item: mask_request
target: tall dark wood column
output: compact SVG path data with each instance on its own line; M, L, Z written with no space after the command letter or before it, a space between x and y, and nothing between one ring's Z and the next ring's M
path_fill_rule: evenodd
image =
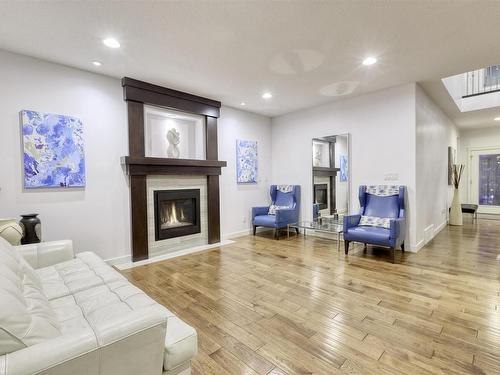
M219 175L209 175L207 178L207 193L208 205L207 209L208 215L208 243L211 244L220 242L220 200L219 179ZM217 123L217 119L206 115L206 156L207 160L218 160Z
M220 201L219 178L221 168L226 166L226 162L218 160L217 127L217 119L220 114L220 102L125 77L121 80L124 91L124 98L127 102L128 110L129 142L129 156L122 157L122 163L126 165L130 180L131 203L132 249L132 260L136 261L148 258L147 188L146 181L148 175L203 175L207 177L207 184L208 242L212 244L220 241ZM144 104L168 108L200 115L205 117L206 149L206 160L155 158L145 157L144 120Z

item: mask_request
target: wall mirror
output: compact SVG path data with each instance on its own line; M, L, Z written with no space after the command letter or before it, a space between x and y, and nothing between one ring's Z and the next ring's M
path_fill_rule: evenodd
M315 138L312 141L312 164L313 198L312 206L313 214L313 220L320 220L323 218L328 218L341 219L341 217L349 212L350 180L350 172L349 168L350 158L350 153L349 134L341 134Z

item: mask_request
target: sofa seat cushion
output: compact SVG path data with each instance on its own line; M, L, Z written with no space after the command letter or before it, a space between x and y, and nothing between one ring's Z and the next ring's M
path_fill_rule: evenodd
M174 315L172 313L167 320L167 331L165 341L164 370L169 371L187 362L197 354L197 335L196 330Z
M350 241L364 242L383 245L389 243L390 231L387 229L378 227L362 226L357 226L359 227L349 228L347 231L345 238Z
M40 280L34 271L9 243L0 237L0 355L10 353L42 342L48 339L56 337L61 334L56 315L42 289Z
M75 259L57 264L53 266L37 269L36 272L40 279L45 293L49 300L60 298L66 296L113 281L126 280L122 275L108 265L100 258L95 254L90 252L78 253Z
M159 305L143 292L125 280L120 280L89 288L71 295L50 300L50 304L56 315L60 325L62 334L73 335L83 331L91 331L95 332L99 341L99 332L103 332L104 327L112 326L116 320L125 318L127 316L139 312L143 309ZM172 314L165 308L165 315L169 318Z
M253 221L253 225L270 227L274 227L276 223L276 216L274 215L259 215L255 217Z

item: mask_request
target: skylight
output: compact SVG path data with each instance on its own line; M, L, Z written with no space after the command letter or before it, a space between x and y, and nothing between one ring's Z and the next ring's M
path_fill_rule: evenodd
M441 80L460 111L465 112L495 107L500 106L500 64L488 67L479 69L445 78Z

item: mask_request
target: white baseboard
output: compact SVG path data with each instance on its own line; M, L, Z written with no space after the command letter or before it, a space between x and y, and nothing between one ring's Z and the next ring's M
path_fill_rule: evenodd
M161 255L155 256L151 258L140 261L134 262L128 262L119 264L115 264L115 267L120 270L123 270L132 268L161 261L195 253L205 251L214 248L227 245L234 243L234 241L228 240L224 240L216 244L203 245L194 247L180 250L174 252Z
M253 232L253 230L251 228L243 230L234 232L232 232L227 234L223 234L222 237L224 239L231 239L240 237L252 234Z
M424 247L425 243L425 241L423 238L422 240L417 243L418 244L413 244L409 247L408 251L411 252L417 253L420 249Z
M129 255L125 255L123 256L106 259L105 261L108 265L115 266L117 265L131 262L131 256Z
M432 235L433 236L425 240L425 238L421 240L416 244L412 244L410 247L409 251L411 252L415 252L415 253L422 249L428 242L432 241L433 238L447 226L447 221L445 221L440 224L437 227L433 228Z
M500 215L496 214L486 213L478 213L478 217L479 219L494 220L500 220ZM470 216L472 217L470 213L468 216Z
M434 232L433 237L434 237L440 232L447 226L447 222L446 220L443 222L434 229Z
M227 240L234 239L240 237L246 236L247 235L251 235L253 232L253 228L243 230L226 234L223 234L222 237L224 240L229 239ZM275 229L264 227L257 227L257 233L272 231Z

